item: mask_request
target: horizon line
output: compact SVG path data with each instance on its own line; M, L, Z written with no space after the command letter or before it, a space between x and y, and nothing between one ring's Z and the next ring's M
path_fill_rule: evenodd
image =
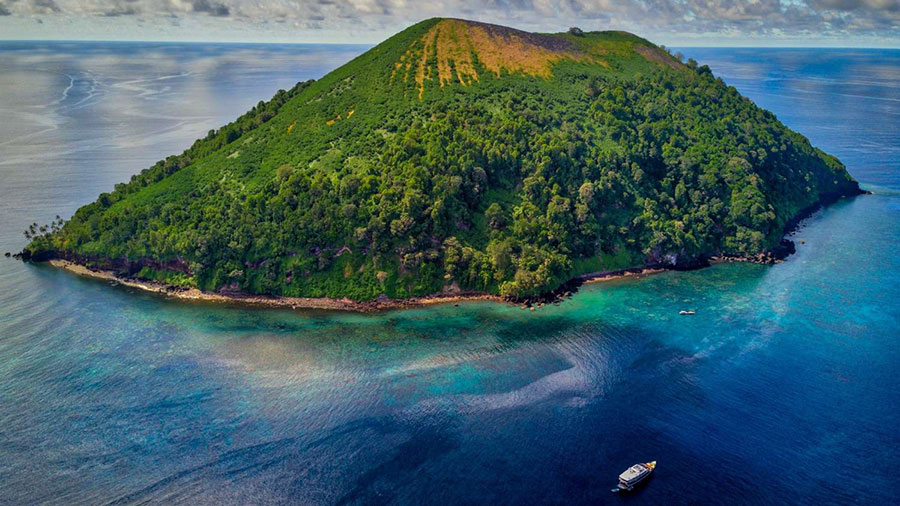
M300 42L266 41L214 40L182 40L160 39L12 39L0 38L0 43L117 43L134 44L203 44L226 45L260 45L331 46L366 46L373 47L381 42ZM751 45L739 44L735 45L723 44L678 44L674 45L662 44L655 45L671 48L748 49L849 49L900 50L900 46L812 45Z

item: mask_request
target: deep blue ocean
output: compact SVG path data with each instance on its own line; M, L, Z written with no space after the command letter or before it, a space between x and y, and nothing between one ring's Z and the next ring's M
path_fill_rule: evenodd
M829 153L837 155L873 195L843 201L811 217L794 237L799 252L779 265L722 264L711 268L588 285L563 304L529 312L503 304L469 303L369 315L257 309L175 301L0 257L0 504L608 504L894 504L900 493L900 50L681 49ZM27 224L65 216L118 183L297 81L320 76L366 49L351 46L65 43L0 42L0 252L21 250ZM610 494L617 475L632 463L658 460L655 476L633 495ZM677 315L684 308L698 309L694 318Z

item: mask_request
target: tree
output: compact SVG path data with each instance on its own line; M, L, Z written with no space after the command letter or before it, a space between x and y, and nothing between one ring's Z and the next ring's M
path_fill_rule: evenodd
M496 230L502 229L505 225L505 216L501 206L496 202L492 202L485 212L485 217L488 225L491 229Z

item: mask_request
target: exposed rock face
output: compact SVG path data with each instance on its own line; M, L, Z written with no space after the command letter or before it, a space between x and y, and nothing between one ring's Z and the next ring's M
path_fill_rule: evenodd
M110 271L123 278L134 278L143 268L148 267L155 270L166 270L191 275L188 263L179 258L162 261L149 258L145 258L138 260L131 260L122 258L112 259L101 257L91 257L80 255L67 251L52 252L48 251L41 251L34 256L27 249L15 256L22 260L36 262L43 262L56 259L65 260L81 265L90 266L94 268Z

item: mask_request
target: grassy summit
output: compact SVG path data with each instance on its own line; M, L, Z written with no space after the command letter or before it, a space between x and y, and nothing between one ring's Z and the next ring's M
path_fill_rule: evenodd
M608 33L587 38L562 36L558 34L534 34L499 26L445 18L431 24L423 36L413 42L394 65L390 81L402 78L404 83L414 78L421 100L427 85L433 83L442 86L458 83L463 86L479 83L481 74L487 73L499 78L506 74L517 74L552 78L554 65L563 60L592 63L611 68L606 60L618 52L619 56L632 57L635 50L643 55L676 67L677 63L664 52L637 38L632 39L640 45L623 44Z
M709 254L754 254L774 247L781 238L785 224L801 210L834 197L858 192L858 187L838 160L822 152L694 62L684 65L648 41L627 33L533 34L498 26L452 19L431 19L414 25L315 82L300 83L197 142L183 154L165 159L78 210L60 230L36 237L25 250L34 259L62 257L140 277L206 289L302 296L350 297L359 300L429 294L452 288L525 296L551 289L576 274L655 262L684 263Z

